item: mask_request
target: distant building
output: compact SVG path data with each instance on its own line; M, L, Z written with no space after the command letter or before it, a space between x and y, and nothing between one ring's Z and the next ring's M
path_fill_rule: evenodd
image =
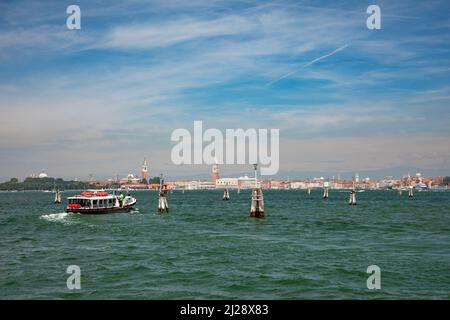
M140 184L140 178L135 177L132 173L129 173L125 178L113 179L108 179L107 181L111 183L113 182L118 183L122 185L123 184L129 185L131 184L135 185Z
M237 178L220 178L215 181L216 188L237 188L239 183L239 179Z
M189 188L191 181L185 180L180 180L176 181L167 181L168 186L169 185L173 185L175 189L189 189Z
M196 190L211 189L215 189L216 187L216 185L209 181L197 180L193 180L195 181L191 181L186 187L186 189L191 190Z
M243 176L238 178L238 187L244 189L255 188L257 183L254 177L251 178L247 176Z
M354 185L354 181L350 180L335 180L331 182L331 187L335 189L352 189ZM326 187L325 183L324 182L324 187Z
M215 162L212 167L212 181L215 185L216 183L216 182L220 177L219 170L219 166L217 162L217 159L215 159Z
M47 173L43 170L42 171L38 176L38 178L48 178L48 177Z
M306 189L310 186L309 185L308 181L292 181L290 184L290 188L295 189Z
M144 161L142 167L142 181L147 181L148 183L148 166L146 158L144 158Z

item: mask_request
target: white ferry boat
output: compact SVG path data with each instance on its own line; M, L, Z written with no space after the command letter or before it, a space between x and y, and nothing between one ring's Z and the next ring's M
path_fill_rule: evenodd
M99 214L128 211L131 210L138 200L128 195L127 196L119 195L111 195L104 191L92 190L94 191L85 191L78 195L67 198L69 202L65 209L65 212L74 212L84 214Z

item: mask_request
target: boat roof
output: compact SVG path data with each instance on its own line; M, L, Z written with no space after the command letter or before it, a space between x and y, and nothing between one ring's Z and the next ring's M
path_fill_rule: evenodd
M101 196L90 196L74 195L76 196L68 197L66 198L69 199L89 199L87 200L94 199L103 199L114 198L114 196L113 195Z
M114 198L114 195L109 194L106 192L102 190L90 190L86 191L83 191L81 194L70 197L67 198L69 199L105 199Z

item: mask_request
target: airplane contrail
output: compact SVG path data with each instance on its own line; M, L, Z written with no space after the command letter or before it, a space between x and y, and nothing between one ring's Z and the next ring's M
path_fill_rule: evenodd
M298 72L300 70L299 69L307 67L319 61L331 56L348 47L348 44L346 44L336 49L330 53L319 57L314 59L311 61L301 66L300 67L300 68L294 71L288 73L284 75L277 79L267 83L266 86L269 86L277 82L294 74Z

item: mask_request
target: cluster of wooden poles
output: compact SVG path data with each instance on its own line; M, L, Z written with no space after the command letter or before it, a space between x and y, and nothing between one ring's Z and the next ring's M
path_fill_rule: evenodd
M255 180L256 182L255 187L252 191L250 212L250 216L256 218L265 218L264 198L262 188L258 185L257 180L257 164L254 165L255 171ZM160 180L160 184L158 196L158 212L163 213L169 213L169 206L167 196L166 197L167 190L163 189L163 176L161 173ZM356 197L356 192L354 187L350 192L349 199L349 205L355 206L357 204ZM324 185L323 190L323 199L326 200L329 198L329 187ZM61 194L59 190L55 190L55 203L61 203ZM230 197L228 189L224 189L223 200L226 201L230 200ZM409 185L408 190L408 197L413 199L413 187ZM311 194L311 190L308 186L307 190L307 194L310 195ZM402 191L403 190L399 189L399 195L402 196ZM238 193L240 191L238 188Z
M356 192L355 188L353 188L350 193L349 200L349 205L356 205ZM323 190L324 190L323 197L324 200L328 199L329 196L328 187L324 187ZM408 191L408 196L411 200L413 197L413 187L411 186L409 186ZM309 196L311 192L310 188L308 188L308 189L307 192ZM402 191L400 188L399 190L399 194L401 197L402 193Z
M163 190L163 176L161 173L160 179L160 183L158 199L158 212L163 213L168 213L169 211L169 209L168 200L166 196L166 191L168 190Z
M264 203L264 197L261 188L257 187L253 189L252 194L251 201L250 216L256 218L264 218L265 216ZM230 199L230 195L228 189L225 189L224 192L222 199L224 201L229 201ZM239 194L239 190L238 188L238 192Z
M252 192L252 199L250 213L250 217L260 218L264 218L265 216L264 203L264 199L262 189L257 186ZM349 202L348 200L349 205L353 206L357 205L356 192L355 188L353 188L350 193L349 198ZM323 199L326 200L329 198L329 187L323 187ZM409 185L408 192L408 196L411 200L413 197L413 187ZM223 196L223 200L227 201L230 199L228 190L226 189ZM311 188L307 188L307 194L310 195L311 193ZM403 195L401 189L399 189L399 196Z
M265 218L264 199L262 189L257 182L257 166L255 163L254 167L255 171L255 187L252 192L250 214L250 216L256 218ZM161 173L160 183L158 205L158 212L165 213L169 212L169 207L167 198L166 194L167 190L163 190L163 178ZM224 189L223 200L226 201L230 200L230 196L228 190L229 189Z
M252 191L250 212L250 216L256 218L265 218L264 199L262 188L258 185L257 178L257 166L255 163L254 167L255 171L255 187ZM169 212L169 207L166 195L166 190L162 190L163 182L161 174L160 185L158 207L158 212ZM348 204L354 206L357 204L355 187L350 192ZM326 200L329 198L329 187L324 185L323 190L323 199ZM223 201L230 201L230 195L228 189L224 189ZM413 198L413 187L409 185L408 196L409 198ZM307 194L310 195L311 194L311 190L308 186L307 190ZM399 195L402 196L402 191L403 190L399 189ZM239 188L238 191L239 194Z

